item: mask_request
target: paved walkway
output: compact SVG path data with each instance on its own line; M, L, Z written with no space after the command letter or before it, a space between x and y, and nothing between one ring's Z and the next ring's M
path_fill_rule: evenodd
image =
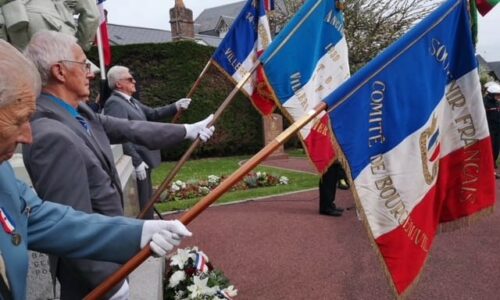
M318 191L310 191L260 200L208 208L188 226L195 235L182 246L196 245L207 254L216 268L223 270L239 291L238 300L273 299L389 299L393 297L385 276L362 223L358 221L355 210L347 210L341 218L318 215ZM466 230L438 234L419 282L407 299L499 299L500 277L500 215L497 210L492 216L483 219ZM337 190L337 202L340 206L350 207L354 204L350 192ZM309 161L291 158L278 164L283 167L300 166L295 167L305 171ZM266 165L278 163L268 161Z

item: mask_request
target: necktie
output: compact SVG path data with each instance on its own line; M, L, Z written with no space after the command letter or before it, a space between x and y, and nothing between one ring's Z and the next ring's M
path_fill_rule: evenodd
M91 133L90 126L87 122L82 116L79 115L75 116L75 117L90 136Z
M139 106L135 103L134 99L131 97L129 100L129 101L132 105L133 106L138 110L139 110Z

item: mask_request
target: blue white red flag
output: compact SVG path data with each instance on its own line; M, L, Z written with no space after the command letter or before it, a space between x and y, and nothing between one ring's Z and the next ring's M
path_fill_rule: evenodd
M329 106L332 128L342 156L346 159L348 172L353 180L354 196L370 236L377 247L396 293L401 296L415 283L425 263L440 224L445 229L467 224L477 217L491 212L495 201L495 183L491 145L482 98L476 59L470 31L470 22L466 0L448 0L395 43L347 81L325 100Z
M344 19L342 12L336 7L335 1L327 0L308 0L265 52L261 59L268 82L281 109L293 122L304 116L328 95L350 76L348 61L347 44L343 31ZM331 165L335 156L328 114L324 113L300 130L300 135L310 158L318 171L322 173Z
M101 35L101 41L97 41L102 43L103 52L104 56L104 62L105 66L110 66L111 64L111 50L109 42L109 38L107 26L107 21L106 12L103 4L106 0L97 0L97 3L100 14L100 23L99 28Z
M274 10L274 0L264 0L264 4L265 8L266 11L270 11Z
M204 273L208 272L209 270L207 263L208 263L208 259L207 257L203 252L199 251L197 252L196 253L196 260L195 258L196 269L201 272Z
M15 224L11 217L8 214L3 208L0 208L0 222L4 230L7 234L12 234L15 230Z
M264 0L248 0L247 2L227 33L212 57L212 62L237 85L246 74L250 71L257 60L267 48L271 42L271 37L268 19L266 13L264 6ZM268 115L273 112L276 106L274 102L270 96L268 88L265 84L262 72L262 68L259 66L252 76L242 87L242 92L250 98L254 106L264 115Z

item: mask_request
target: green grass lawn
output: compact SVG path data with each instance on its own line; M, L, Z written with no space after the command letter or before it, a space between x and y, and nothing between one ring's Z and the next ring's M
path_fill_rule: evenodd
M237 201L301 190L317 187L319 176L300 172L290 171L268 167L263 167L259 166L252 171L257 171L266 172L277 177L282 176L288 177L289 181L289 185L280 185L269 187L263 187L231 192L227 192L215 203L224 203ZM193 180L206 180L209 175L226 176L230 175L239 168L238 163L250 157L238 156L234 157L215 158L195 160L188 161L181 169L173 181L180 180L184 181ZM185 200L172 201L156 204L157 209L163 212L169 211L184 210L194 205L201 198L193 198ZM167 162L154 169L152 176L153 185L157 186L161 183L175 163L171 162Z

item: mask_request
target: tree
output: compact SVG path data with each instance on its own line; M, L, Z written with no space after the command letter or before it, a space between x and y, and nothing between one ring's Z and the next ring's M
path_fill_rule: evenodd
M432 0L399 0L395 1L385 0L351 0L346 2L345 17L345 32L349 50L349 57L351 72L353 73L367 63L381 51L401 36L411 27L435 8L440 1ZM276 33L282 28L300 7L304 2L304 0L281 0L276 2L276 10L271 13L269 17L272 30Z

